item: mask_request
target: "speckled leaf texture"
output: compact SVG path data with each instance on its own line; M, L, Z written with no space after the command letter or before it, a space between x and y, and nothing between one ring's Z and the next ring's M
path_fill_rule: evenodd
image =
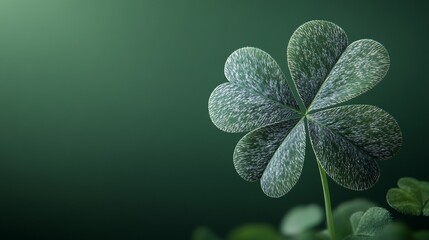
M299 120L294 120L286 121L260 128L250 132L240 139L234 150L233 159L234 165L237 172L243 179L252 182L260 179L270 160L276 151Z
M286 194L295 185L299 178L302 170L305 154L305 149L306 135L304 122L302 119L291 131L273 155L264 172L261 179L261 186L264 193L269 196L277 198Z
M292 78L296 85L299 93L306 107L309 107L322 84L347 46L348 42L346 33L338 26L330 22L319 20L314 20L301 25L293 34L289 42L287 49L287 58L288 64Z
M319 90L311 106L310 110L315 110L331 106L351 99L367 91L381 81L388 71L390 63L390 59L387 50L379 43L373 40L365 39L352 42L343 53L329 74Z
M229 82L220 85L213 91L209 99L209 113L212 120L215 125L222 130L228 132L246 132L260 127L287 120L296 115L298 107L287 84L284 74L273 58L269 54L259 49L250 47L246 47L237 50L230 55L225 64L225 75Z
M402 143L402 136L399 126L392 116L380 108L368 105L349 105L328 109L308 115L308 126L311 142L316 156L322 167L333 180L344 187L355 190L364 190L370 188L377 182L379 175L379 168L376 160L385 160L391 158L399 149Z
M269 196L274 197L279 197L285 194L295 185L298 180L302 170L305 151L305 128L302 119L298 124L298 120L289 120L254 130L243 137L236 146L233 157L234 161L234 165L239 175L244 179L248 181L256 181L260 179L263 191Z

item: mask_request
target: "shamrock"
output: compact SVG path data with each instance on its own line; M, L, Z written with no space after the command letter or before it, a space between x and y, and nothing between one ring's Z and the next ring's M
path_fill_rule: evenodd
M270 197L280 197L287 193L297 182L302 171L305 154L307 131L317 160L321 167L335 182L344 187L355 190L364 190L370 188L377 182L380 172L377 160L385 160L391 158L399 149L402 143L402 137L399 126L392 116L378 107L367 105L353 105L333 106L351 99L371 89L386 75L390 62L387 50L378 42L368 39L359 40L349 44L345 32L338 26L330 22L317 20L305 23L294 32L287 47L287 60L293 82L296 86L299 97L295 98L280 67L270 55L260 49L249 47L238 49L229 56L225 65L225 75L229 81L216 87L209 99L209 113L212 121L221 130L234 133L251 131L238 142L233 155L234 165L239 175L245 180L254 181L260 180L263 192Z
M425 181L420 181L414 178L405 177L398 180L397 184L399 188L392 188L388 191L386 196L388 204L393 208L400 212L405 214L409 214L417 216L421 215L425 216L429 216L429 182Z

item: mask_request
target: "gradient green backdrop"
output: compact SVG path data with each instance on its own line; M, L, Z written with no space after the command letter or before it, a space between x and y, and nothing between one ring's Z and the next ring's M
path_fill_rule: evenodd
M368 197L385 206L385 193L401 176L412 176L428 180L428 127L429 117L427 113L429 16L424 1L307 1L233 1L229 1L69 0L1 0L0 8L0 239L189 239L193 228L199 225L207 225L222 236L235 225L247 222L266 222L277 224L286 210L295 205L323 201L318 172L313 154L308 151L301 179L292 191L283 198L272 199L265 196L257 183L247 183L237 175L232 165L232 150L242 134L226 134L215 128L208 117L207 102L211 91L219 84L226 81L223 72L224 63L231 51L244 46L258 47L271 54L289 77L285 54L288 41L295 28L308 20L321 19L332 21L344 28L351 41L370 37L385 45L391 55L391 68L386 78L372 90L352 101L380 106L393 115L401 125L404 137L404 147L394 159L381 163L382 175L375 188L365 192L354 192L340 187L331 181L333 204L359 196ZM410 223L419 228L418 218L411 218Z

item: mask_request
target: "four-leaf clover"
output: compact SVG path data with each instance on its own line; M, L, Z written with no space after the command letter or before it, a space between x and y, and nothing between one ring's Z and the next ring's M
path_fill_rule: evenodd
M391 158L400 148L402 141L400 129L393 117L378 107L367 105L350 105L331 107L351 99L367 91L377 84L387 73L389 66L389 54L379 42L367 39L359 40L349 44L345 32L338 26L330 22L317 20L305 23L294 32L287 48L287 60L291 75L301 99L295 99L283 73L279 66L271 56L260 49L249 47L238 49L230 55L225 64L225 75L229 81L218 86L212 93L209 100L209 114L214 124L220 129L227 132L249 132L238 142L233 155L234 166L241 177L249 181L260 180L263 192L270 197L280 197L287 193L297 182L301 173L305 154L307 129L311 144L318 162L327 174L340 185L353 190L361 190L368 189L376 183L380 174L377 160L385 160ZM297 101L302 101L306 109L300 109Z

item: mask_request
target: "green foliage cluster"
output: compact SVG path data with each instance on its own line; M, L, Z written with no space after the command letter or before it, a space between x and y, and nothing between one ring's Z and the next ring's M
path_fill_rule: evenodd
M373 202L363 199L356 199L340 204L335 208L333 213L337 238L345 240L429 240L429 230L412 231L405 224L398 221L393 221L390 214L386 209L376 206ZM279 227L276 228L268 224L258 223L245 224L234 229L223 239L218 236L207 227L200 227L195 229L192 240L220 240L224 239L228 240L329 240L330 237L327 229L320 229L324 216L322 208L315 204L307 205L297 206L289 210L284 216Z

